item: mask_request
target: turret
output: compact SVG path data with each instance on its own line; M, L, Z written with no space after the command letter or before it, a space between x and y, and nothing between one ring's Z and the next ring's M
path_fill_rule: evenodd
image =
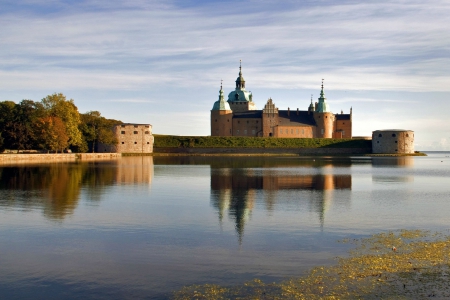
M232 136L232 111L228 102L224 98L222 85L222 81L219 93L219 99L215 102L211 111L211 136Z
M326 100L324 92L323 80L322 78L322 82L320 96L318 99L318 102L315 108L314 117L317 125L316 130L316 137L321 138L333 138L334 125L335 117L331 111L329 106Z

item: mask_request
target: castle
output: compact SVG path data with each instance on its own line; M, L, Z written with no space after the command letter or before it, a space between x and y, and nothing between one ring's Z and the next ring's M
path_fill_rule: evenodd
M239 71L239 75L235 82L236 86L235 90L229 93L227 102L224 98L224 94L221 83L219 94L219 99L215 102L211 111L211 136L235 136L258 137L295 138L335 138L339 139L346 138L352 138L352 110L350 107L350 114L336 114L332 113L324 95L323 80L320 95L317 102L313 104L312 100L307 110L289 110L279 110L270 97L262 110L257 110L254 102L252 93L245 89L245 82L242 72L242 67L240 64Z

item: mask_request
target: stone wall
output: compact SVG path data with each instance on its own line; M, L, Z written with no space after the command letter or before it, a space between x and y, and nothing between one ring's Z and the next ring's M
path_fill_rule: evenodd
M89 160L109 159L113 159L120 158L122 154L116 153L76 153L52 154L44 154L0 154L0 164L23 163L41 163L64 162L74 162L80 160L84 161Z

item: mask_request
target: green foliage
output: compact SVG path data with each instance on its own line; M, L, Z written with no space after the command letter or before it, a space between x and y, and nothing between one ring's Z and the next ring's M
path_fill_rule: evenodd
M199 136L161 136L155 135L155 140L154 147L197 148L205 147L206 148L234 147L251 148L371 148L371 140L353 139L331 139L309 138L277 138L247 137L221 137Z
M59 117L63 122L66 128L66 131L69 138L69 145L80 145L82 142L82 135L78 127L81 122L80 115L77 108L74 103L72 99L66 101L66 97L61 93L55 93L42 99L42 103L45 109L50 116L55 117Z
M81 122L79 127L84 139L86 145L90 145L90 151L92 151L93 147L100 143L108 145L116 145L118 141L112 130L113 126L123 122L117 120L111 119L107 119L101 116L100 112L96 111L91 111L80 115L81 119Z

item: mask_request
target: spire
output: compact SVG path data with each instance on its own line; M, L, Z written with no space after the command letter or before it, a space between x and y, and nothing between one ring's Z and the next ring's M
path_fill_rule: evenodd
M228 103L224 100L223 85L223 80L221 80L221 82L219 94L219 98L214 104L212 110L231 110L231 109Z
M316 112L324 113L325 112L331 112L330 109L330 108L326 100L324 93L324 87L323 83L324 79L322 79L321 89L320 96L318 99L319 100L318 103L316 110Z
M324 84L323 86L324 79L322 79L321 91L320 96L322 98L324 98L325 97L324 92Z
M308 108L309 113L310 112L313 112L315 110L313 102L313 94L311 94L311 102Z
M240 59L239 76L236 80L236 89L244 90L245 88L245 80L242 75L242 62Z

